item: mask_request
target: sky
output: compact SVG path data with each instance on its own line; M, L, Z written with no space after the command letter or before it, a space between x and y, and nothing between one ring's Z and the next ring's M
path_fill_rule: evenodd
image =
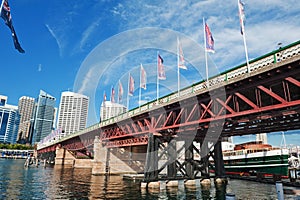
M203 46L204 46L203 17L209 26L214 39L215 54L208 54L209 77L241 64L245 62L245 56L243 38L240 31L237 0L220 1L216 0L189 1L185 0L174 1L158 0L145 1L137 0L122 1L108 0L90 0L86 1L72 0L9 0L13 24L20 43L25 52L23 55L14 49L10 31L2 19L0 22L1 81L0 94L8 97L8 104L18 105L18 99L22 96L38 97L39 90L43 90L56 98L58 108L61 92L68 90L85 94L90 98L88 126L99 121L99 111L104 92L109 97L113 86L117 95L118 81L122 83L124 90L121 104L127 105L127 93L129 72L134 78L135 82L134 96L129 98L129 107L133 108L139 105L139 68L142 63L147 73L147 89L142 91L141 102L155 100L157 95L156 84L156 70L157 54L163 56L167 79L159 82L159 97L177 90L177 48L177 37L180 40L188 69L180 71L180 87L182 88L205 79L206 73ZM282 47L300 39L300 5L298 0L244 0L245 17L245 31L249 60L253 59L279 48L279 42Z

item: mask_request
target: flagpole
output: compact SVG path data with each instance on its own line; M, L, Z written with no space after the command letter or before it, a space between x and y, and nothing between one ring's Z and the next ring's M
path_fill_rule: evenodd
M130 85L130 74L129 72L128 82L128 86L127 99L127 111L129 111L129 99Z
M119 79L118 92L118 102L120 105L120 81Z
M158 59L159 51L157 51L157 89L156 87L157 91L157 100L156 101L158 106L159 91L159 75L158 62L159 62Z
M245 32L243 32L243 37L245 52L246 57L247 69L248 73L250 73L250 69L248 55L247 47L246 43Z
M2 2L0 8L0 15L1 17L3 5L5 0L2 0Z
M111 92L110 99L111 103L113 103L112 100L113 95L112 97L112 95L113 87L111 87Z
M244 23L243 15L245 15L242 12L243 7L242 9L241 5L242 1L241 3L240 0L238 0L238 4L239 12L240 22L242 31L241 32L243 36L244 47L245 51L246 60L247 68L247 72L250 73L250 69L249 64L248 54L246 42L246 37Z
M141 91L142 87L141 82L142 84L141 80L142 82L142 63L140 66L140 81L139 94L139 108L141 105Z
M177 36L177 74L178 78L177 76L178 86L178 97L180 97L180 76L179 61L179 39Z
M104 110L106 107L106 93L104 90L103 96L102 109L101 107L102 114L104 119L99 118L101 119L99 120L103 120L106 119L106 112L104 112ZM104 115L105 113L105 117Z
M206 43L206 39L205 24L205 20L203 16L203 24L204 38L204 44L205 58L206 75L207 88L208 86L209 88L208 75L208 63L207 54Z

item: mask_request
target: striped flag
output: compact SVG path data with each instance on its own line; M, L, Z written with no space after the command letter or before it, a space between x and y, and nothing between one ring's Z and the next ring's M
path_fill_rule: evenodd
M208 52L212 52L212 53L216 52L214 50L214 40L212 34L208 25L207 24L206 22L205 24L205 31L206 47L206 51Z
M146 90L147 75L145 70L141 64L141 80L140 87Z
M127 93L131 96L133 96L134 90L134 79L130 74L129 81L129 93Z
M163 60L161 56L158 54L158 59L157 63L158 67L157 65L158 69L158 79L163 80L167 79L166 78L165 72L163 64Z
M178 38L177 37L178 52L178 67L182 69L185 69L186 71L187 67L185 65L184 55L183 52L181 44Z
M240 20L241 32L242 36L244 33L244 24L245 18L244 7L244 3L240 0L238 0L239 16Z
M115 101L115 92L114 87L112 87L111 94L111 102L114 103Z
M12 23L11 13L10 12L10 8L8 2L8 0L3 0L1 6L1 16L4 20L6 25L10 28L14 44L15 48L16 49L21 53L25 53L25 52L22 48L18 41L18 39Z
M123 92L123 87L121 82L119 80L119 86L118 97L118 101L121 102L122 102Z

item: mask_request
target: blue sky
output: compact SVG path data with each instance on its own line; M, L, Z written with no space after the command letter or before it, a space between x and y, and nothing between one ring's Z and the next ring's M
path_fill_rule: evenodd
M199 57L195 59L195 52L203 47L203 27L202 18L205 17L215 40L215 54L209 54L210 75L226 70L245 62L243 39L240 33L237 0L220 1L216 0L190 1L182 0L178 1L154 0L148 1L133 0L129 1L95 0L82 1L76 0L9 0L13 23L21 45L26 54L21 54L15 50L9 30L1 19L0 28L1 73L2 81L0 89L0 94L8 96L8 104L17 105L19 98L24 95L36 97L41 89L56 97L58 107L61 93L67 90L80 92L89 96L91 100L88 124L94 124L99 118L99 107L102 101L104 90L110 98L110 90L113 85L117 92L117 84L120 79L124 88L124 104L127 91L128 71L135 77L136 85L135 96L130 99L130 108L138 105L138 91L137 87L139 76L138 68L141 62L148 73L148 81L147 90L142 92L142 101L152 100L156 98L155 73L157 50L162 55L166 69L167 80L162 82L160 96L177 90L176 63L176 35L181 40L185 57L188 62L188 71L181 70L181 88L201 80L205 77L203 50L199 52ZM246 21L245 28L249 59L252 59L278 48L278 42L287 45L300 39L300 5L298 0L245 0L245 7ZM149 41L149 45L140 45L139 41ZM193 49L195 44L199 45Z

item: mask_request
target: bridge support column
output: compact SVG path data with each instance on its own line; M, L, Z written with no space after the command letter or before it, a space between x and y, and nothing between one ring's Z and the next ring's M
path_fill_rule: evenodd
M201 151L200 154L202 166L201 175L203 178L208 179L210 178L209 169L209 155L210 151L209 146L209 142L207 141L201 141L201 149L200 147Z
M222 151L221 141L219 141L215 144L214 149L214 156L215 170L215 174L216 178L221 178L225 177L225 172L223 156Z
M194 179L194 167L192 163L193 160L194 162L193 146L193 142L192 144L190 140L186 140L185 143L185 159L186 163L185 166L186 170L186 174L189 178Z
M104 175L106 173L105 166L103 160L106 160L108 159L106 158L103 159L103 155L107 156L107 149L102 147L102 145L99 136L96 136L94 142L94 157L92 170L92 174L95 175Z
M146 161L144 173L144 181L148 182L156 180L158 180L158 140L156 140L154 135L152 134L154 133L149 133L148 142L147 153L146 157Z
M176 140L171 140L168 144L167 153L168 151L168 159L170 163L169 165L168 163L167 170L167 177L170 178L175 178L177 173L176 166L177 155L176 146Z

